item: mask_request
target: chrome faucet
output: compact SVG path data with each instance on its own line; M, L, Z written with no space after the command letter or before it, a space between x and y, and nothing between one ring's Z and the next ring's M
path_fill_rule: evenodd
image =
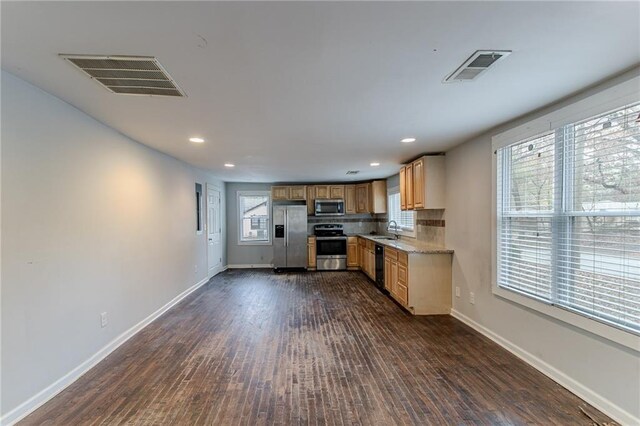
M388 222L388 226L387 229L390 229L391 227L391 223L395 224L394 225L394 229L395 231L394 235L396 240L398 240L399 239L398 228L397 222L395 220L391 220Z

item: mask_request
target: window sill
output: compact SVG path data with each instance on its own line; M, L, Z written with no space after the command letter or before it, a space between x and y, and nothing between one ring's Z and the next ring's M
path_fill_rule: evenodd
M493 294L499 297L515 303L524 307L543 314L600 337L614 342L628 348L640 353L640 337L629 331L626 331L600 321L563 309L559 307L541 302L527 296L522 295L516 292L498 287L494 280L493 289Z

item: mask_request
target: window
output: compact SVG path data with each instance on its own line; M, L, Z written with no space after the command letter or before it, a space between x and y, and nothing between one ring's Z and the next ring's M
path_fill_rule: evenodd
M640 104L634 104L610 112L562 126L497 150L496 191L496 285L540 301L636 334L640 332Z
M399 187L389 189L388 194L388 217L389 221L395 221L398 226L399 234L407 236L415 237L415 211L409 210L402 211L400 207L400 198ZM388 231L395 233L395 229L392 224Z
M271 212L270 191L252 191L254 192L238 191L238 216L239 232L238 243L250 245L271 244L270 224Z

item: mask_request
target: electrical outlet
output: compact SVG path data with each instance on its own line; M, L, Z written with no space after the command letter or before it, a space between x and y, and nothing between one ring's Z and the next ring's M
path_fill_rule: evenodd
M100 314L101 326L103 328L107 326L108 322L107 312L104 312Z
M470 304L475 304L475 294L472 292L470 292L469 296L469 300Z
M455 295L456 297L460 297L460 287L456 286L455 289Z

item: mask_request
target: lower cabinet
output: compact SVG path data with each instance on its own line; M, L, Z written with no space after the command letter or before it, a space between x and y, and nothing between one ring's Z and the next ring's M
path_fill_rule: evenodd
M309 236L307 245L308 257L307 268L310 269L316 269L317 265L316 264L316 237L314 236Z
M359 266L358 242L358 237L348 237L347 242L347 269L357 269Z

